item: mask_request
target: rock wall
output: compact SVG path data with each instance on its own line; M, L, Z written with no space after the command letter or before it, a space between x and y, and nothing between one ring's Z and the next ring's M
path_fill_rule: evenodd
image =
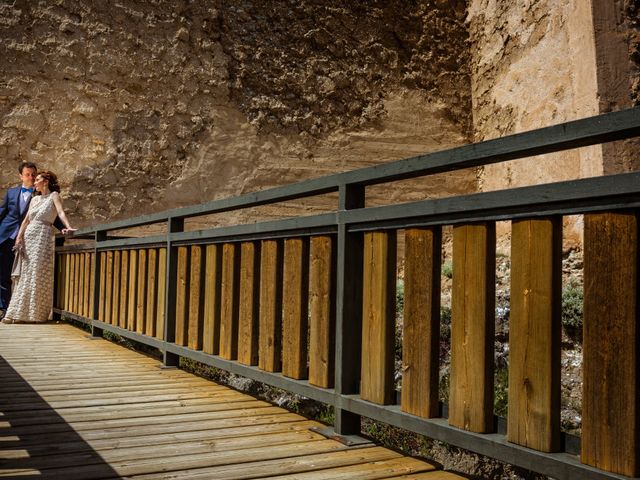
M640 0L628 0L625 2L624 17L625 24L629 36L628 45L628 49L630 64L629 81L631 85L631 99L635 107L640 105Z
M639 92L640 78L640 0L615 0L614 1L593 3L593 12L595 36L597 77L597 95L600 112L614 111L640 104ZM603 174L611 174L640 169L640 138L626 141L602 145L603 163Z
M617 0L610 2L567 0L521 0L513 3L490 0L471 0L469 7L469 26L472 56L471 69L475 140L488 139L629 107L640 102L638 86L640 82L640 0ZM489 167L483 171L482 188L487 190L640 169L637 159L640 151L629 146L625 149L598 146Z
M15 184L17 164L28 159L60 174L69 213L82 225L197 203L443 149L476 140L484 140L627 106L640 102L640 0L604 2L573 0L503 0L346 1L339 4L317 0L285 1L129 0L120 3L94 0L14 1L0 3L0 190ZM637 142L623 145L595 147L486 167L477 174L472 171L368 189L368 205L560 180L639 168ZM259 211L266 217L321 210L335 206L335 196ZM246 213L225 220L250 219Z
M461 0L342 2L338 7L322 1L194 1L168 0L109 2L78 0L36 1L18 0L0 4L0 189L16 183L16 167L23 160L33 161L60 174L69 215L82 225L201 202L467 143L471 123L465 2ZM476 189L474 171L422 182L418 193L399 185L393 196L401 199L404 191L415 199ZM321 199L312 209L327 208L335 199ZM382 202L385 195L371 190L371 202Z
M471 49L471 72L474 134L476 140L485 140L629 107L638 103L639 62L638 39L640 2L633 0L605 2L574 0L520 0L516 2L489 0L470 0L469 5L469 26ZM634 140L583 148L488 166L479 171L479 188L486 191L636 170L640 168L640 142ZM581 244L582 226L580 220L567 219L565 233L565 247L572 247ZM509 230L502 226L502 236Z
M475 134L476 140L490 139L597 114L595 55L589 2L578 2L574 0L553 0L502 2L490 0L473 0L469 8L470 36L472 47L472 92ZM482 175L482 189L487 190L555 181L601 173L601 152L596 148L515 161L486 167Z

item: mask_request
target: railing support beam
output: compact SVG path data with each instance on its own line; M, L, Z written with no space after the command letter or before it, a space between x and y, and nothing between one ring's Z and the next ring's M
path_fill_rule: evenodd
M184 232L184 219L180 218L170 217L167 223L168 234L167 239L167 254L165 312L164 337L164 341L168 343L175 343L176 302L177 288L177 247L172 246L171 233ZM165 349L163 352L163 367L168 368L179 366L179 356Z
M358 393L360 384L362 319L362 299L363 237L362 233L348 233L345 223L339 221L337 240L336 301L336 339L335 388L337 397L335 406L335 431L340 435L360 434L360 416L342 408L340 400L341 395ZM363 186L341 185L340 190L339 207L341 211L350 209L363 208L365 204L365 190Z
M93 277L94 289L92 294L93 298L91 316L91 334L92 338L103 338L103 329L95 325L94 321L98 319L99 315L100 293L101 265L98 249L99 242L107 240L107 231L96 231L94 239L94 272Z

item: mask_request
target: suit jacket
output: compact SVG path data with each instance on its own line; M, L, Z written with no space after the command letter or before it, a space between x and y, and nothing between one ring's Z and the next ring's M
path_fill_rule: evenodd
M23 214L20 213L20 200L21 186L19 186L8 189L0 206L0 244L6 241L20 225L26 215L30 201L26 205ZM58 217L53 225L60 230L65 227Z

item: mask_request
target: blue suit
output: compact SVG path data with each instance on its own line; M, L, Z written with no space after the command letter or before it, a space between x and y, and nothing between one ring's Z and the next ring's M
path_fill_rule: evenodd
M23 212L20 212L20 205L21 187L20 186L8 189L0 206L0 309L4 310L8 307L11 291L11 280L10 276L14 255L12 250L15 243L15 239L10 238L22 222L28 210L29 200L24 207Z
M21 224L28 210L30 199L25 204L22 213L20 209L21 186L8 189L0 206L0 309L5 310L8 306L11 294L11 273L14 257L13 249L15 242L11 237ZM56 218L55 226L59 229L65 228L60 220Z

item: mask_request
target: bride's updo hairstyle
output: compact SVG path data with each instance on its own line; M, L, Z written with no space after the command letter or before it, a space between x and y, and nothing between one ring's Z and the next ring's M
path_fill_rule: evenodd
M42 170L37 173L37 176L40 176L48 181L48 187L51 192L60 192L60 188L58 182L57 176L53 172L46 170Z

